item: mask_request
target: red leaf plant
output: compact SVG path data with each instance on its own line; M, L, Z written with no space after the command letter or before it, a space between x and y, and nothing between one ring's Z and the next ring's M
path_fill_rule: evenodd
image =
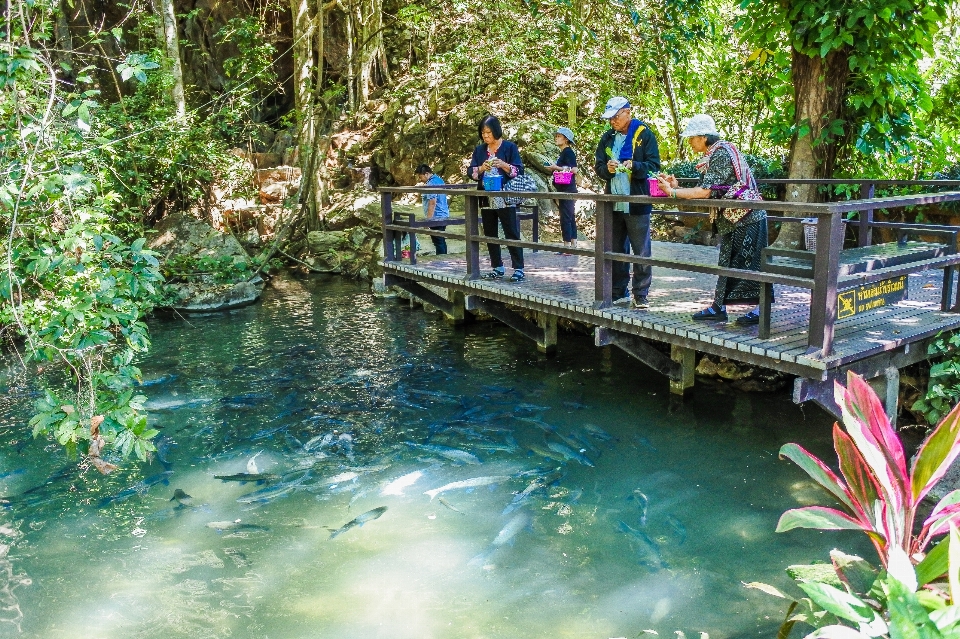
M960 527L960 490L954 490L940 500L917 534L913 534L918 505L944 475L960 451L960 406L955 407L937 426L923 442L909 471L902 443L890 423L878 396L862 377L850 372L846 389L838 382L835 386L835 401L841 409L844 429L836 422L833 431L834 445L839 461L839 477L819 459L797 444L787 444L780 449L780 456L792 460L840 502L842 509L814 506L788 510L778 521L777 532L800 528L861 530L870 537L886 569L893 553L897 557L909 556L916 564L932 539L949 531L951 522Z

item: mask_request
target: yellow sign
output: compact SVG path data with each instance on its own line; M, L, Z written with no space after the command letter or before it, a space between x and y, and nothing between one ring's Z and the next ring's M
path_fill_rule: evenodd
M907 289L907 277L906 275L865 285L838 294L837 317L841 319L896 303L904 299Z

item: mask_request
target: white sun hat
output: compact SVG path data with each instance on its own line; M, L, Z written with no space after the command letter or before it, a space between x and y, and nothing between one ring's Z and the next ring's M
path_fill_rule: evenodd
M685 129L680 136L685 138L695 136L711 135L720 136L715 124L714 120L711 116L704 114L697 114L690 119L687 124Z

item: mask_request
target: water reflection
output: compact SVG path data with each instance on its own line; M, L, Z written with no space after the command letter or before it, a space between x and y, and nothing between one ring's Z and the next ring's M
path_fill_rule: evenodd
M152 323L155 349L143 364L151 423L162 431L155 461L105 477L81 472L55 448L24 438L32 383L12 366L2 379L0 485L8 502L0 534L0 608L15 602L23 619L0 612L0 637L22 625L22 637L467 637L623 637L651 629L664 636L705 631L714 639L767 632L784 615L779 600L742 588L741 581L766 581L786 587L785 565L824 558L832 546L869 553L856 536L803 531L774 535L777 518L784 509L824 499L796 468L776 459L780 444L798 440L817 453L829 448L828 419L804 418L785 398L724 394L705 386L683 405L670 400L666 381L616 351L594 348L587 337L565 337L557 358L542 358L531 344L492 321L457 330L418 309L372 298L358 285L334 279L278 281L260 305L218 316Z

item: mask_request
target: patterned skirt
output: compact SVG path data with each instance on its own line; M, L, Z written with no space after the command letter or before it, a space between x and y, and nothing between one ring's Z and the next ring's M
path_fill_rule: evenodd
M721 234L720 253L718 263L720 267L759 271L761 264L761 252L768 242L767 222L765 211L756 211L732 228L731 232ZM720 276L718 279L715 294L716 305L735 304L758 304L760 295L760 282Z

